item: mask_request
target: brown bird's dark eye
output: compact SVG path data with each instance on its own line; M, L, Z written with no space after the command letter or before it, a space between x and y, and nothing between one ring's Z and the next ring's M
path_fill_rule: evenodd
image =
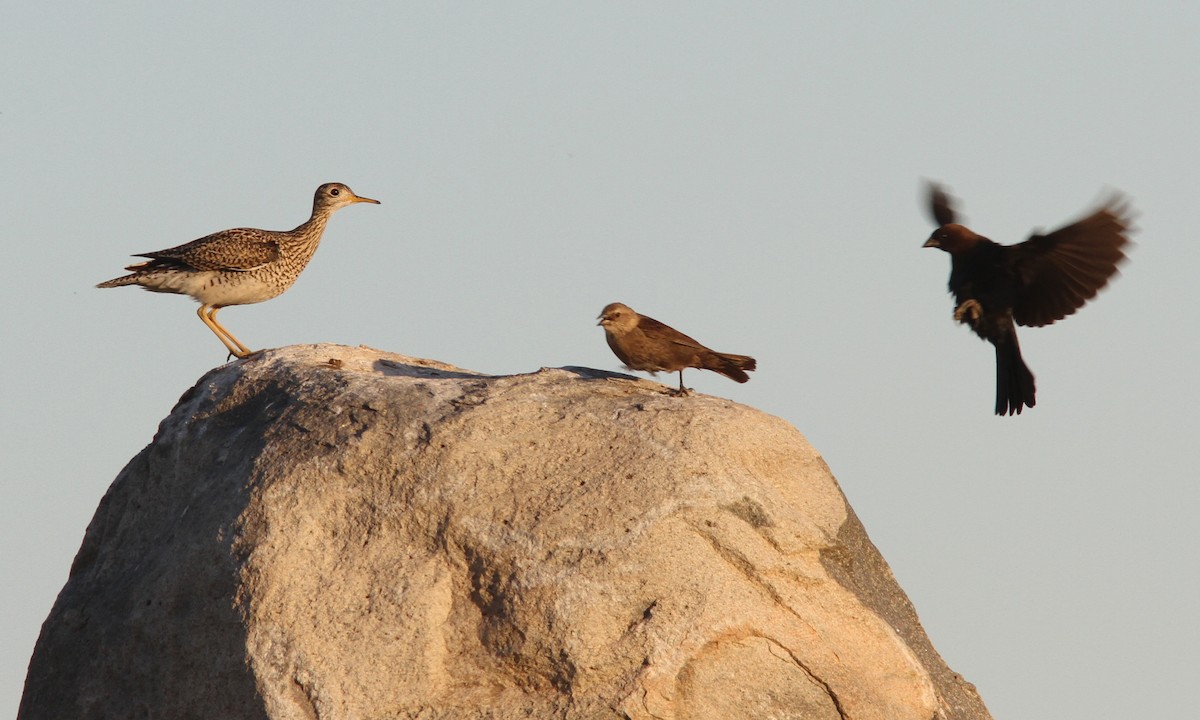
M329 191L329 192L331 196L337 196L340 194L340 190L338 188L334 188Z

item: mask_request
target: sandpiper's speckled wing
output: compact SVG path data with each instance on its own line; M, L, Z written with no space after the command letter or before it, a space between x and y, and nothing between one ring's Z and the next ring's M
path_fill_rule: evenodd
M216 233L170 249L137 254L157 261L175 263L200 271L226 271L241 272L255 269L278 260L281 256L279 244L275 236L280 234L249 228L237 228Z

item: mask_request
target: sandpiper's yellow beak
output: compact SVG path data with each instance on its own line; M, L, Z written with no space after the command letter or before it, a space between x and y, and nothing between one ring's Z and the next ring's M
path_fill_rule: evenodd
M355 195L353 198L353 202L357 203L362 202L374 204L380 204L380 201L373 199L359 196Z

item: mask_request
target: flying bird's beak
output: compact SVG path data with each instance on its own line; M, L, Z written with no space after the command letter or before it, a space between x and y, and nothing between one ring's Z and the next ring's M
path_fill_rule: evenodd
M932 237L925 241L922 247L925 248L940 248L940 244L938 240Z
M358 203L362 202L374 204L380 204L380 201L373 199L368 198L355 195L352 202Z

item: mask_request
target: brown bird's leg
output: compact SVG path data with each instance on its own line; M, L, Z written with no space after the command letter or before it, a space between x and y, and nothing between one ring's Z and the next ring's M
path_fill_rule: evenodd
M252 352L217 322L215 317L220 308L205 305L201 305L196 313L200 318L226 347L231 354L239 358L248 357Z
M969 298L959 305L954 312L954 320L959 323L965 323L964 317L969 317L970 324L973 326L979 321L983 313L983 309L980 303L973 298Z
M678 390L670 391L670 394L677 397L687 397L690 393L683 383L683 370L679 369L679 386Z

